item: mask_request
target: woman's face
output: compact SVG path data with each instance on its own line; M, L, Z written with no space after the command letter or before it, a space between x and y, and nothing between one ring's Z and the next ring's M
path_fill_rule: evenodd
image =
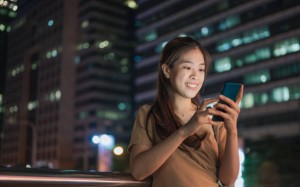
M197 48L192 49L187 51L188 52L183 52L178 60L174 64L172 68L169 68L165 63L162 67L165 76L169 79L171 86L171 93L170 91L171 96L178 97L178 96L186 98L194 98L201 88L205 77L205 67L204 58L202 52Z

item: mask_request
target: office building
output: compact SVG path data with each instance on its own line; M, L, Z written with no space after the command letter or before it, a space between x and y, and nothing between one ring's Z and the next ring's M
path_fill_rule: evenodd
M107 134L115 136L115 145L121 145L126 149L126 144L130 136L132 121L132 111L131 107L133 98L131 89L132 85L132 64L134 46L133 17L133 11L129 7L125 6L124 1L114 0L94 0L88 1L81 0L79 3L79 21L80 33L78 40L76 62L77 66L76 77L76 106L75 115L76 121L74 135L75 157L76 163L75 168L92 169L97 169L97 146L91 142L94 135Z
M131 59L134 47L132 25L132 10L122 1L100 1L96 0L86 1L22 1L20 3L20 16L14 21L9 37L8 49L7 86L5 93L5 112L4 141L1 156L2 164L15 166L31 163L36 167L44 167L91 170L97 168L97 146L92 143L91 139L93 135L108 134L115 136L115 144L125 144L130 136L132 95L131 93L132 75Z
M72 153L72 139L74 119L74 79L75 71L74 58L76 51L76 28L77 24L76 7L76 1L22 1L18 16L11 25L11 31L8 38L8 46L7 69L5 96L4 104L5 108L4 134L3 145L1 151L1 164L7 166L23 166L27 164L31 164L35 167L69 168L73 166Z
M9 31L10 33L10 28L9 24L12 18L16 17L16 12L18 8L17 4L17 0L10 0L6 1L0 1L0 147L3 136L2 131L3 119L4 105L3 107L5 83L5 79L6 71L5 73L6 67L6 57L7 49L6 51L7 41L7 36Z

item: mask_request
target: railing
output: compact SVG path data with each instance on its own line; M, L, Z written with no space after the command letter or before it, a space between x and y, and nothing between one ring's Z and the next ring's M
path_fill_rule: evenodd
M137 181L132 178L130 174L125 173L105 172L82 172L70 170L53 170L33 169L27 170L4 169L0 169L0 187L63 187L89 187L93 186L102 187L150 187L151 183L150 179L142 181Z

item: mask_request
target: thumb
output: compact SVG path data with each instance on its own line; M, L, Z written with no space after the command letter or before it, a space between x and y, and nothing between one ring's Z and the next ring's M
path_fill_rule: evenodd
M202 111L206 110L207 106L208 105L212 103L216 102L220 99L216 98L207 98L209 99L204 99L204 101L202 102L199 110Z

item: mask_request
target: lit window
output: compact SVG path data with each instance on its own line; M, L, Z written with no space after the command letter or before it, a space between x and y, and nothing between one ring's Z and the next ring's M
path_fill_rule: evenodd
M261 104L266 104L268 101L269 97L267 93L262 93L261 96Z
M271 58L271 50L268 48L261 48L257 50L256 49L255 53L258 58L258 59L262 60Z
M125 3L125 5L129 7L129 8L136 9L138 8L138 6L136 2L134 1L136 0L126 0Z
M89 48L89 44L90 43L86 42L82 44L82 48L84 49L88 49Z
M218 59L217 59L215 63L215 71L218 72L222 72L230 70L232 68L231 61L229 57L224 58Z
M88 116L87 112L80 112L79 117L79 119L83 120L84 119Z
M16 76L17 73L16 70L12 70L12 75L13 77Z
M129 62L128 58L123 58L121 61L121 65L127 65Z
M225 41L217 45L217 51L219 52L223 52L229 50L231 47L231 42Z
M58 90L55 92L55 96L56 100L60 100L61 96L61 92L62 91Z
M145 37L145 41L149 41L148 42L155 40L157 38L157 34L156 31L152 31L148 33L147 33Z
M125 110L126 108L126 104L122 102L121 104L120 102L118 106L119 110Z
M257 60L257 56L254 54L250 54L246 56L245 57L244 59L245 63L250 64L255 63Z
M38 102L36 101L32 101L28 103L27 107L29 111L33 110L33 109L37 108L38 104Z
M7 28L7 32L10 32L11 31L11 27L9 25Z
M75 64L79 64L80 62L80 56L76 56L75 59Z
M142 59L142 57L138 55L137 54L134 58L135 62L140 62Z
M48 51L46 55L47 59L51 58L52 53L49 51Z
M237 39L233 39L231 42L233 46L238 46L242 44L242 40L239 38L235 38Z
M86 20L82 22L81 25L82 28L87 28L89 26L89 22L90 21Z
M32 71L33 70L36 70L37 68L37 64L35 63L34 62L31 66Z
M17 11L18 7L17 5L14 5L12 8L13 11Z
M221 30L225 30L233 27L239 24L240 24L240 18L237 16L229 16L231 17L227 17L224 21L221 22L219 26Z
M244 77L244 80L245 84L251 85L252 84L257 84L264 83L270 80L271 76L269 71L267 70L261 70L256 72L248 74Z
M0 31L5 31L5 25L1 24L0 25Z
M8 16L12 18L15 18L17 15L18 14L14 11L9 11Z
M281 102L288 101L290 97L289 88L285 86L286 87L283 87L277 88L272 91L272 96L274 100L274 101L279 102Z
M207 27L203 27L201 30L202 35L205 36L209 35L209 28Z
M52 19L48 21L48 26L51 27L54 25L54 21Z
M98 43L99 48L103 49L104 48L108 47L110 44L110 42L106 40L105 41L99 42L99 45Z
M55 93L53 92L51 92L49 97L51 102L55 101Z
M53 49L51 53L52 58L53 57L56 57L57 55L57 50L55 49Z
M242 103L243 108L252 108L254 105L254 97L253 93L248 93L244 95Z

